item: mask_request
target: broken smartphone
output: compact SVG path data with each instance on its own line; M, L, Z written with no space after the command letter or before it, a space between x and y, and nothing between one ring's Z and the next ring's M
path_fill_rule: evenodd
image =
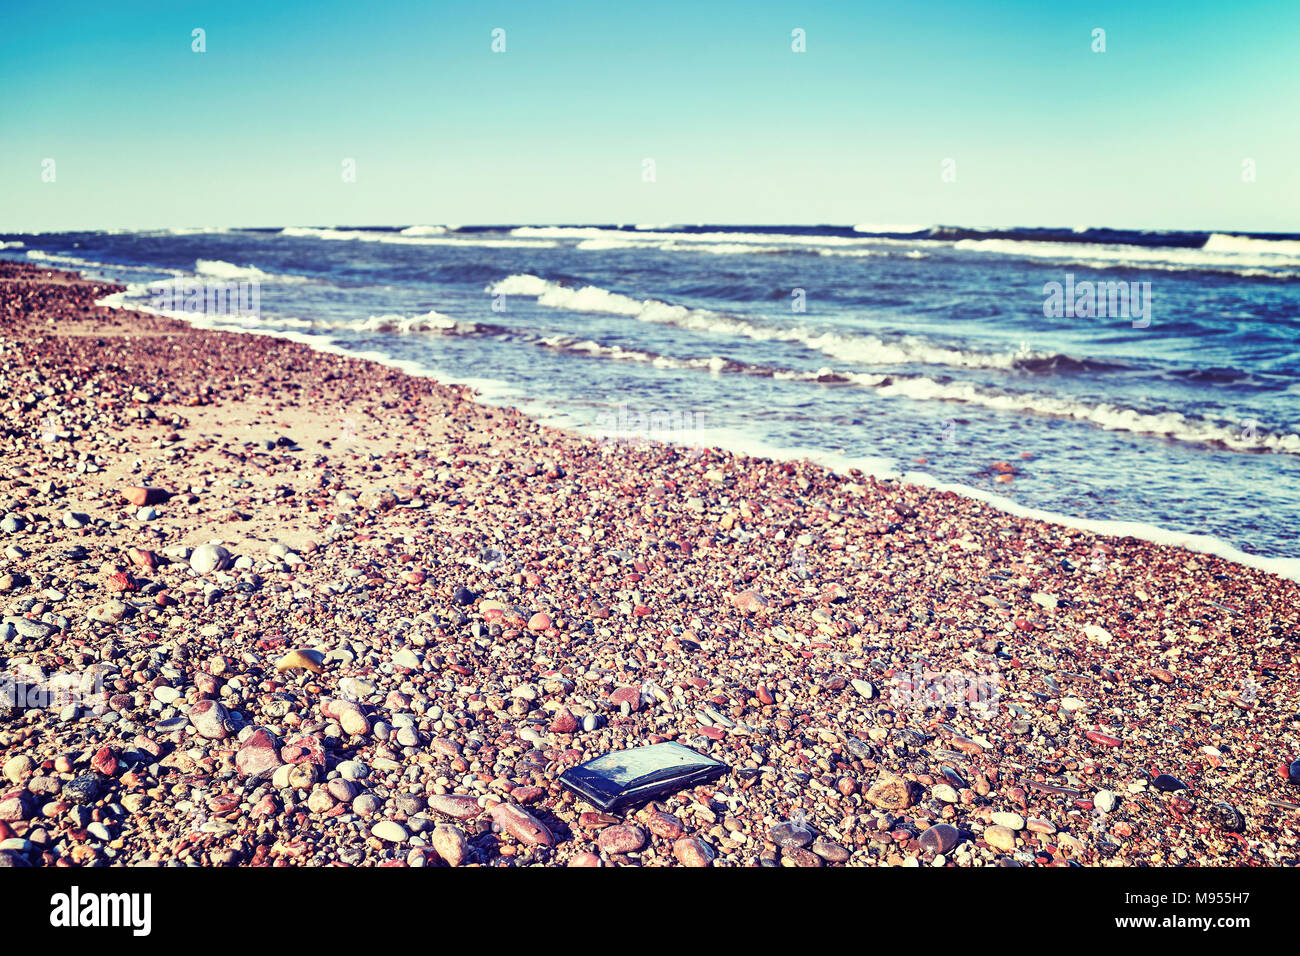
M727 765L677 743L668 742L608 753L564 771L558 780L561 784L604 812L614 812L623 807L646 802L665 794L678 791L720 777L730 769Z

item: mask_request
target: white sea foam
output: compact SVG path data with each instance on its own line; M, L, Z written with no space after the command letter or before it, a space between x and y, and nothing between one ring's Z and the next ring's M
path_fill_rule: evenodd
M644 231L635 233L598 227L528 226L511 229L511 236L534 239L593 240L614 240L643 244L655 242L691 243L732 245L737 244L788 247L863 247L873 244L902 244L910 241L861 237L804 235L773 233Z
M1204 248L1138 246L1134 245L1027 241L1004 239L962 239L952 245L958 250L1014 256L1033 259L1049 259L1091 267L1127 267L1181 271L1219 271L1248 276L1269 276L1288 278L1300 276L1300 253L1268 248L1274 246L1287 247L1287 243L1256 240L1231 241L1240 237L1223 236L1213 249L1208 241Z
M24 248L25 244L22 240L15 240L13 241L0 241L0 250L7 249L17 249Z
M309 281L306 277L286 274L270 274L252 265L241 266L222 260L197 259L195 265L195 272L200 276L233 281L255 281L265 283L297 284Z
M968 382L940 382L926 376L889 376L883 383L880 376L862 377L848 372L851 381L874 388L879 395L971 404L999 410L1039 414L1087 422L1107 430L1162 436L1186 442L1219 444L1237 451L1264 451L1300 455L1300 435L1289 433L1274 434L1258 430L1248 431L1235 424L1188 417L1176 411L1149 412L1109 403L1093 403L1038 393L1006 393L985 391Z
M412 316L405 316L398 314L386 314L344 323L341 327L356 331L371 332L377 331L404 334L419 332L451 332L458 328L457 320L431 309L429 312ZM467 323L468 327L474 323Z
M1281 256L1293 261L1300 260L1300 240L1274 240L1215 233L1209 236L1203 247L1203 251L1210 252L1238 253L1256 256Z
M942 347L911 335L890 343L877 336L753 322L706 309L693 309L652 299L640 300L594 286L568 287L528 273L508 277L487 288L491 294L535 296L540 305L570 311L627 316L638 321L669 325L695 331L741 337L759 341L780 341L798 344L840 360L864 364L896 365L918 363L977 368L1010 368L1021 357L1014 353L984 353Z
M394 233L368 230L341 230L329 228L301 227L285 227L280 234L288 237L307 238L336 241L360 241L393 244L418 245L451 245L493 248L542 248L556 246L555 242L529 240L455 237L439 235Z
M853 230L858 233L877 234L911 234L928 232L929 226L918 225L872 224L868 223L854 226Z

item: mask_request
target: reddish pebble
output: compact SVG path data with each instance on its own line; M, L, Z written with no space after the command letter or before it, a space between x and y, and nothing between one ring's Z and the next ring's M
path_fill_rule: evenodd
M170 497L169 493L160 488L137 486L131 486L122 490L122 496L127 502L135 506L140 507L161 503L165 501Z

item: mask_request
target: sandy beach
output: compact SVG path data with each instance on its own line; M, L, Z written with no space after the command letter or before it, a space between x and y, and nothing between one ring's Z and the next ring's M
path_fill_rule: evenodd
M598 443L477 402L470 391L278 338L199 330L174 320L93 305L115 288L36 266L0 263L0 379L6 408L0 440L0 676L0 866L199 865L781 865L1276 865L1300 863L1300 701L1295 684L1300 585L1217 557L1016 518L955 494L793 463L651 444ZM730 765L723 778L616 817L595 812L556 782L562 770L614 749L674 739Z

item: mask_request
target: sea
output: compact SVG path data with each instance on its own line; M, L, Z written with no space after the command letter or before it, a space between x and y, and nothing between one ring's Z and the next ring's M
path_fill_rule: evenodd
M128 286L107 304L165 312L205 327L283 336L476 388L483 402L517 407L542 421L591 435L612 446L668 441L689 448L720 447L770 458L801 459L957 491L1014 513L1211 552L1300 580L1300 235L1075 228L1046 229L895 225L815 226L609 224L555 225L229 228L0 234L0 257L70 269Z

